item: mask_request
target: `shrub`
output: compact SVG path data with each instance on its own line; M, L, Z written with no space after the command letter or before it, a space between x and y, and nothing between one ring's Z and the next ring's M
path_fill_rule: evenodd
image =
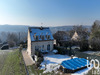
M35 51L35 55L39 57L43 57L42 53L39 51Z
M39 51L35 51L35 55L37 56L37 60L35 64L36 66L36 68L40 67L41 62L44 60L43 57L42 53Z
M40 67L40 63L38 62L36 62L35 65L36 68Z

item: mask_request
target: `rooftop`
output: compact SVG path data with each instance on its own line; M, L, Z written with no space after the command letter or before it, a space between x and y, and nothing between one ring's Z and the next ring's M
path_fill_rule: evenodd
M54 40L54 39L50 30L49 27L29 27L30 34L31 38L31 41L41 41Z

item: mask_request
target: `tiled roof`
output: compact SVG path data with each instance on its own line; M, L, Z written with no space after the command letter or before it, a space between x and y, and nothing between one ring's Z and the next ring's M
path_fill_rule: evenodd
M32 41L39 41L50 40L54 40L54 39L50 30L49 27L29 27L30 34L31 40Z

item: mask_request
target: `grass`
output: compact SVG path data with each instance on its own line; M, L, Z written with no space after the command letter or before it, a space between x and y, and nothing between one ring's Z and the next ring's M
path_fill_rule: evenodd
M26 75L26 73L24 63L22 59L22 56L18 49L16 50L12 51L14 52L9 53L9 54L6 59L3 67L0 73L0 75Z
M5 51L0 50L0 71L1 71L4 65L4 63L8 54L8 52L3 52Z

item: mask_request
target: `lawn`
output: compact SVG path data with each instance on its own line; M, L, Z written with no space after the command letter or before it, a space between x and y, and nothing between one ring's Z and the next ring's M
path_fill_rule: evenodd
M9 52L10 51L4 51L0 50L0 71L1 71L4 65L4 63Z
M26 75L26 73L24 63L22 59L22 56L18 49L17 50L13 50L15 51L9 53L4 63L4 67L3 65L1 72L0 73L0 75Z

